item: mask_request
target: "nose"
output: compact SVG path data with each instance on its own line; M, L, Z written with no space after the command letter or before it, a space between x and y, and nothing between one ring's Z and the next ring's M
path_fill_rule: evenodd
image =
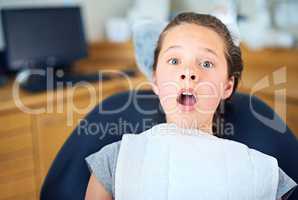
M197 74L196 74L192 71L186 70L188 71L182 71L180 75L180 79L183 80L190 80L197 81L198 77Z

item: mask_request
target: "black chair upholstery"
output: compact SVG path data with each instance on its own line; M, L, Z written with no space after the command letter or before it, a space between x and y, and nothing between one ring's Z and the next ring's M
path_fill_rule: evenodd
M128 133L139 133L152 127L153 125L165 122L165 117L157 97L151 90L131 91L125 92L109 97L91 111L87 116L73 132L62 147L55 159L46 177L42 187L40 196L42 200L63 200L68 199L75 200L84 199L86 189L90 174L84 158L108 144L120 140L123 134ZM226 107L224 116L225 122L233 124L234 134L222 136L222 137L241 142L250 147L277 158L280 167L291 177L298 183L298 143L297 139L287 127L286 133L280 133L265 125L254 117L250 109L249 104L249 96L244 94L236 93L233 97L230 105ZM272 117L274 113L272 109L256 97L253 97L252 104L255 111L264 116ZM298 200L298 192L297 189L289 199L294 200ZM115 111L115 113L103 113L107 111Z

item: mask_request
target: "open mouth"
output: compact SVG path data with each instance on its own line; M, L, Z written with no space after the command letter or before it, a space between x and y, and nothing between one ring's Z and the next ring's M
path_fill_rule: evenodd
M182 89L180 93L177 98L177 102L182 105L185 106L194 106L196 103L197 102L196 97L192 91L191 89Z

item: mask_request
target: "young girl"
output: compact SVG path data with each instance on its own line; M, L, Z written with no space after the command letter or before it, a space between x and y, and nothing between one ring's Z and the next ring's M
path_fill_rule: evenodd
M229 99L236 89L243 68L240 48L234 44L231 36L225 25L214 16L192 13L181 13L170 22L160 35L155 52L153 68L153 91L158 95L163 109L166 115L166 123L157 125L138 135L128 134L124 135L122 141L116 142L85 158L92 173L86 193L86 199L110 200L115 198L120 200L149 199L260 199L286 199L297 184L278 167L276 159L249 148L242 144L216 137L213 131L212 127L220 102Z

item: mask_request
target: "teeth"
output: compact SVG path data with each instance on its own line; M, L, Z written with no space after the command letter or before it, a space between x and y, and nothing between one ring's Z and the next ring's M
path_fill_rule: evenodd
M194 95L192 93L188 92L182 92L183 95Z

